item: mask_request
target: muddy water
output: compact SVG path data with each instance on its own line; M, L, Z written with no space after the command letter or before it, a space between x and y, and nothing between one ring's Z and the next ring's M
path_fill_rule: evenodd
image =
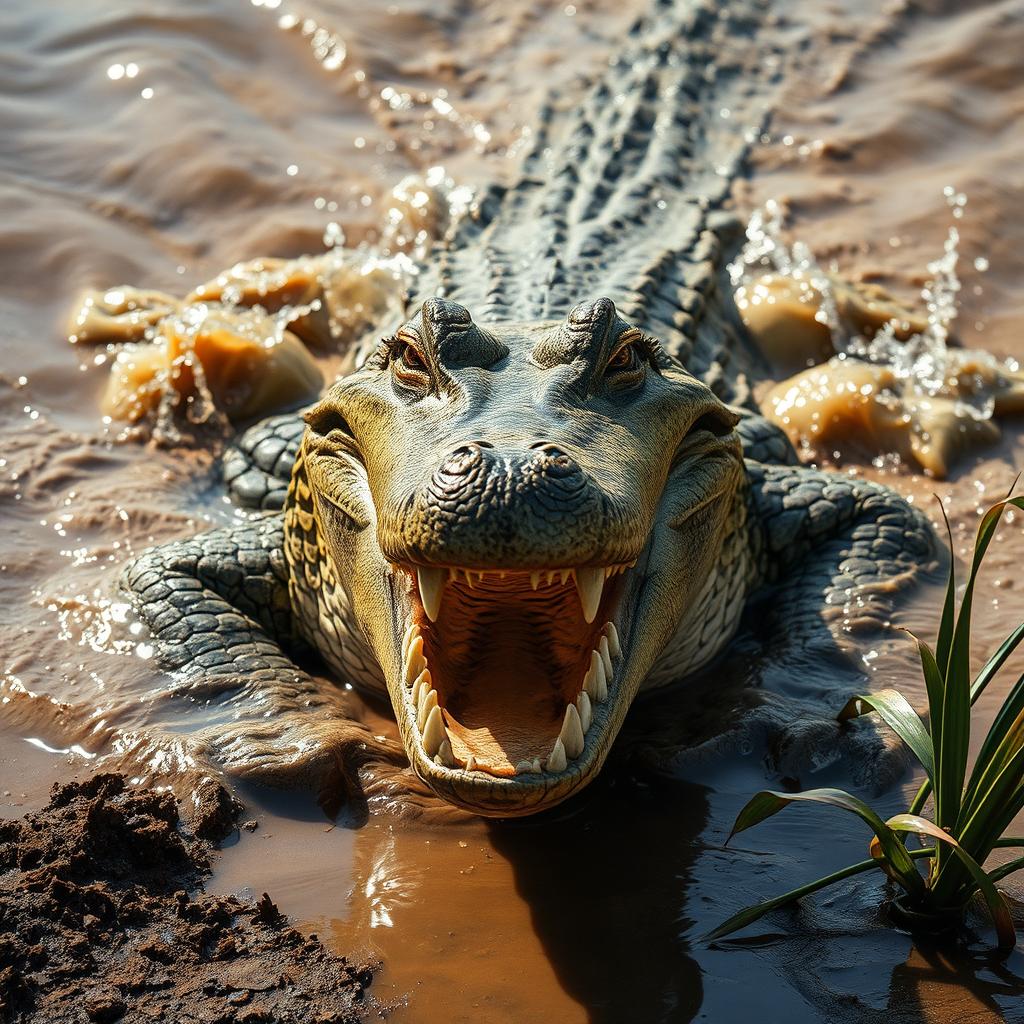
M599 67L639 3L327 4L51 2L0 8L0 497L5 525L0 538L0 814L42 803L48 785L132 748L143 752L141 773L167 781L191 767L187 743L145 747L144 724L184 738L204 724L203 709L169 701L144 639L111 594L120 565L145 545L230 521L211 453L120 444L96 416L106 367L65 345L60 326L79 289L128 281L181 294L237 259L320 250L323 236L372 241L386 220L387 192L406 174L439 164L468 186L508 175L548 87L571 93L575 77ZM395 1020L518 1021L854 1020L1019 1020L1024 957L998 968L976 955L946 961L875 920L876 882L864 881L754 931L760 940L737 949L706 949L696 936L744 904L863 856L862 830L841 818L791 811L723 852L721 844L739 804L766 779L758 750L695 761L676 749L667 722L709 718L753 677L785 688L792 672L739 645L722 666L683 693L637 709L604 776L579 799L543 818L510 824L439 821L378 807L367 822L345 810L332 822L308 796L245 791L257 827L225 850L214 885L272 891L284 910L346 949L376 953L386 961L375 992ZM962 341L1024 360L1024 220L1021 216L1024 11L1019 3L786 5L786 15L828 59L790 88L753 155L753 179L736 190L741 210L773 197L789 201L791 231L842 272L880 281L910 301L951 222L945 186L968 196L961 218ZM981 507L1005 492L1024 459L1024 431L1009 423L1000 446L970 460L941 485L889 467L842 467L878 477L927 506L936 490L952 518L959 555L965 554ZM977 611L979 650L990 648L1021 618L1020 556L1024 527L1019 516L995 541ZM923 696L908 649L865 650L865 673ZM900 620L927 634L935 628L932 591L906 605ZM898 787L879 798L884 811L899 808ZM848 781L834 764L812 781ZM999 694L989 693L979 718L991 717Z

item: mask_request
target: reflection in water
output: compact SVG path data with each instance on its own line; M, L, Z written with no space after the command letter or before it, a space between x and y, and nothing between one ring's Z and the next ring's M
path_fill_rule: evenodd
M248 811L261 821L255 832L243 832L211 882L214 891L271 891L281 910L348 956L383 962L372 989L374 1003L389 1021L485 1024L552 1019L572 1024L591 1022L690 1022L702 1000L701 974L684 937L693 924L686 908L686 890L708 807L702 788L681 782L643 780L615 765L579 797L539 818L511 822L453 821L442 816L411 820L384 813L372 815L364 828L332 827L308 800L251 788L245 795Z
M951 956L948 952L919 945L912 948L906 962L895 967L891 979L889 1020L919 1020L925 1024L943 1024L954 1021L966 1024L1000 1024L1005 1021L1020 1020L1024 1010L1019 1004L1024 994L1024 979L997 961L974 961L965 956ZM1018 1016L1011 1016L1015 1002Z
M534 928L564 987L587 1009L591 1022L658 1021L692 1021L702 1003L701 969L687 954L685 892L699 834L705 825L707 804L701 787L667 780L643 781L623 773L606 772L581 798L548 814L514 822L492 824L489 832L496 851L507 857L513 869L517 893L528 902Z

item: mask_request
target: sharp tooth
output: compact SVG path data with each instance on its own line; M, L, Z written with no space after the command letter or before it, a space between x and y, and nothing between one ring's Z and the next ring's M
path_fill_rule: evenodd
M601 702L607 698L608 688L608 680L605 673L604 663L598 651L592 651L591 663L584 680L584 689L593 702Z
M616 659L621 656L621 646L618 632L613 622L610 621L605 624L604 631L607 635L609 648L611 656Z
M576 578L575 573L572 569L561 569L559 572L561 585L565 585L570 576L575 581Z
M540 774L542 770L541 763L539 757L534 757L532 764L532 771L536 774Z
M446 575L446 570L441 568L419 567L417 571L418 586L424 610L431 621L436 621L441 607Z
M592 700L596 700L597 694L597 687L596 678L601 659L597 652L592 652L590 664L584 676L583 685L584 690L588 693Z
M431 713L438 707L437 694L436 690L423 688L418 706L417 719L417 724L421 732L425 730L426 724Z
M443 726L441 709L435 703L430 710L423 729L423 744L426 754L431 758L438 754L442 743L447 737ZM432 695L436 698L436 691L431 691Z
M575 580L583 611L585 621L589 623L593 622L599 607L603 590L604 578L603 568L580 567L575 571Z
M409 650L414 640L422 634L418 624L413 623L408 626L403 636L402 649L403 665L408 657Z
M446 736L442 741L437 755L434 762L438 762L447 767L455 767L456 763L449 739Z
M550 772L559 772L564 770L567 765L566 755L564 745L559 737L555 742L547 759L546 766L546 770Z
M597 701L602 702L606 700L608 696L608 679L605 674L603 662L599 658L598 665L598 670L596 674L596 683Z
M576 704L581 724L582 730L584 734L588 731L592 721L592 708L590 698L584 689L577 697Z
M467 756L466 762L464 767L466 771L474 771L476 767L476 759L474 755L471 754Z
M426 662L423 652L423 637L418 635L411 642L405 657L404 678L406 685L412 684L426 667Z
M421 694L424 689L429 690L432 688L432 680L431 675L428 669L424 669L417 678L413 686L411 698L413 706L418 709Z
M610 651L610 645L607 637L602 634L598 649L599 653L605 672L606 680L611 680L614 674Z
M545 583L548 587L552 584L554 573L548 570L545 574Z
M458 582L458 574L459 570L455 567L451 567L448 571L448 576L449 582Z
M568 704L559 737L569 758L576 758L583 750L585 742L581 720L575 704Z
M531 572L531 585L533 590L536 591L540 584L541 572Z

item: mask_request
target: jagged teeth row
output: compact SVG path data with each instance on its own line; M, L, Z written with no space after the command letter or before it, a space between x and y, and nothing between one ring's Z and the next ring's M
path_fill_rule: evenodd
M538 774L545 771L556 773L565 770L569 761L579 756L584 751L586 735L594 719L594 705L606 701L614 672L614 662L621 657L621 645L616 627L610 620L603 628L598 648L591 652L591 659L575 702L567 704L560 733L546 759L522 760L516 766L517 774ZM407 628L402 641L403 676L425 752L435 763L449 767L457 767L423 649L423 639L419 625L413 624ZM469 755L464 766L468 772L476 769L475 756Z
M535 571L530 573L532 589L536 590L542 586L550 586L557 582L564 586L570 579L575 584L580 598L585 620L589 623L593 622L600 604L604 583L610 577L624 572L637 564L633 562L601 567L582 567ZM503 580L509 573L503 570L483 570L452 568L437 568L424 566L417 569L417 580L422 604L429 619L434 622L439 615L446 582L457 582L462 579L472 588L491 576Z

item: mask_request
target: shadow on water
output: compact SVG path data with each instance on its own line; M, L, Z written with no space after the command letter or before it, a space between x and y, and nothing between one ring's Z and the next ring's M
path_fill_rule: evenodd
M566 991L585 1008L592 1022L688 1022L696 1016L702 1001L701 972L683 937L692 922L686 916L686 891L699 836L707 820L707 802L702 787L677 781L640 779L622 770L606 772L579 798L536 818L490 824L489 837L494 849L511 864L517 893L528 903L533 927Z

